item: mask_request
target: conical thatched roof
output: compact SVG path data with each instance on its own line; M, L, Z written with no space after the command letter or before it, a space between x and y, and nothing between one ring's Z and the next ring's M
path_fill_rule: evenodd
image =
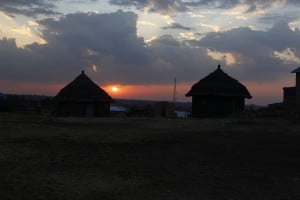
M220 67L220 64L216 70L193 85L191 89L185 96L189 97L190 96L207 96L211 95L218 96L241 97L248 98L252 98L246 87L240 83L235 79L226 74Z
M73 101L92 102L111 102L112 98L101 88L96 84L88 77L85 74L83 70L82 73L77 77L70 83L62 89L60 91L54 98L55 101Z

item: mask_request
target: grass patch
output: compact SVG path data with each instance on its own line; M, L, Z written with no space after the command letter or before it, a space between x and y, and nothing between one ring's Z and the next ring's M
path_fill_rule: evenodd
M154 119L109 119L48 118L39 116L32 116L0 114L0 193L1 199L137 199L267 199L300 199L300 143L299 126L286 120L249 120L245 121L224 119L178 120Z

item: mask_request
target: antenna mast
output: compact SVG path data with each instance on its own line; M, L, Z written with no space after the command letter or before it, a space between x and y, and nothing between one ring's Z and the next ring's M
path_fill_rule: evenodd
M177 81L175 76L174 80L174 84L173 97L173 102L176 103L177 99Z

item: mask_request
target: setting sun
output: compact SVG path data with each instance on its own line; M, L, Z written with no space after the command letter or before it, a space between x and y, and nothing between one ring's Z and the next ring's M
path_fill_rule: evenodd
M111 87L112 92L116 92L115 93L119 91L119 88L116 86L112 86L112 89Z

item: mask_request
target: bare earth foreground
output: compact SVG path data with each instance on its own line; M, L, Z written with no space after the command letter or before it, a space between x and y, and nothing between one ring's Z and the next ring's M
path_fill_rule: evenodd
M129 119L97 119L49 118L38 116L30 116L7 114L0 114L0 199L31 199L50 199L57 200L64 199L77 200L104 199L157 200L228 199L255 200L300 199L300 125L289 120L280 119L264 120L209 119L195 120Z

